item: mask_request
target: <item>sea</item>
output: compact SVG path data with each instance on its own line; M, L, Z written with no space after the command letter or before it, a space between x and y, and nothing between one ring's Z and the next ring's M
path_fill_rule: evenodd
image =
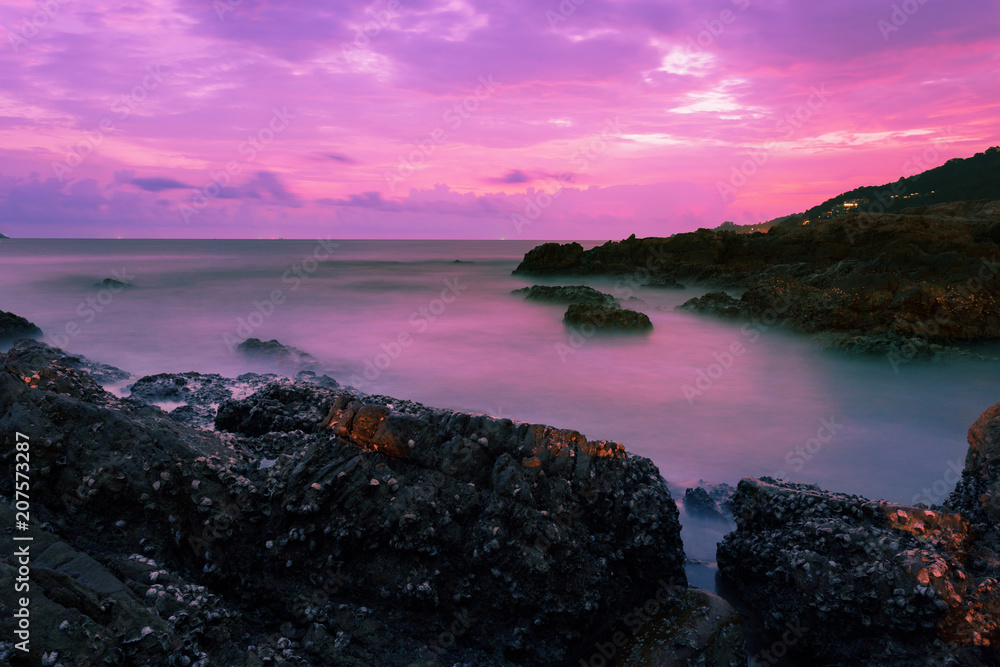
M511 275L522 256L541 241L249 240L65 240L13 239L0 241L0 308L26 317L44 330L46 342L138 375L193 371L234 376L259 369L233 349L244 338L276 339L313 355L328 375L366 392L419 401L428 405L577 430L589 438L619 441L632 453L652 459L679 501L687 487L707 483L736 485L742 477L769 475L833 490L903 503L940 503L952 489L964 464L968 426L1000 397L996 364L959 360L926 361L854 355L825 350L808 336L789 332L778 323L746 325L676 310L681 303L710 290L694 284L683 289L641 288L633 278L533 278ZM535 284L587 284L622 299L624 306L647 313L655 328L648 334L604 335L570 329L562 321L565 306L526 301L510 291ZM715 545L733 524L691 517L681 509L689 576L695 585L716 589ZM127 290L103 286L106 277L132 284Z

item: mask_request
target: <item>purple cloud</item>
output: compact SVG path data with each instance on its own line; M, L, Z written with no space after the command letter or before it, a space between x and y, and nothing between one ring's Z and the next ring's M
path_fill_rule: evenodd
M487 182L506 184L526 183L530 182L534 179L520 170L515 169L507 172L504 176L497 178L487 178Z
M356 164L355 160L345 155L338 153L330 152L325 153L321 153L320 156L324 158L329 160L347 164Z
M150 177L148 178L132 178L129 182L144 190L151 192L159 192L164 190L179 189L189 189L193 187L174 179L162 177Z
M388 2L292 4L269 0L167 0L163 3L109 3L75 0L16 48L0 49L0 223L13 235L309 236L329 223L333 212L344 235L517 238L510 221L557 180L566 186L520 238L605 238L763 219L798 211L857 185L895 181L917 157L930 156L926 168L1000 144L995 79L1000 16L991 0L913 3L848 0L838 3L792 3L782 0L589 0L585 3L525 0L402 0L392 12ZM22 2L0 5L5 39L20 36L36 8ZM717 189L754 156L761 161L725 201ZM177 210L202 195L197 227L183 225ZM496 90L482 94L481 78L496 81ZM272 126L276 108L290 120ZM609 121L621 129L606 137Z

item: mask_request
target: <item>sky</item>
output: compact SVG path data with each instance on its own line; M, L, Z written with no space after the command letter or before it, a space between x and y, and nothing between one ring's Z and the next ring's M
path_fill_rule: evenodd
M743 225L799 212L853 187L885 183L1000 144L1000 5L994 0L837 0L392 0L296 3L265 0L0 0L0 232L16 237L604 239L665 235L733 221Z

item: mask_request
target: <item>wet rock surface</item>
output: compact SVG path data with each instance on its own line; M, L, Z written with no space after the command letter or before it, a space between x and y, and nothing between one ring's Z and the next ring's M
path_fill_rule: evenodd
M794 644L782 647L790 654L845 665L991 665L1000 663L1000 593L997 583L1000 572L1000 533L993 490L996 473L990 452L1000 446L1000 403L970 428L970 452L961 482L943 507L907 506L823 491L814 486L781 482L768 478L742 480L733 501L737 530L726 537L717 550L720 571L760 613L766 627L778 641L789 625L805 628Z
M612 332L617 331L636 331L640 332L652 330L653 326L647 314L618 307L598 306L583 304L571 304L564 315L564 322L569 325L578 327L589 326L598 331Z
M36 338L42 335L41 329L26 319L13 313L0 310L0 343L9 343L20 338Z
M626 239L584 251L579 244L544 244L526 254L515 275L648 275L657 280L685 280L720 288L745 290L739 301L715 292L687 303L684 308L696 312L782 323L801 332L841 334L846 339L860 336L901 337L904 356L913 346L1000 339L1000 245L996 241L999 208L989 202L966 202L924 207L895 214L855 214L803 224L775 226L766 234L745 235L727 231L701 230L668 238ZM863 344L843 349L862 350Z
M217 423L223 434L190 427L138 399L111 395L57 349L22 341L0 359L0 438L13 443L15 431L30 436L32 464L32 523L49 556L36 562L40 588L36 598L53 624L38 629L63 664L252 665L271 663L330 665L574 664L588 652L587 644L616 625L622 609L641 602L660 578L684 581L677 509L657 468L647 459L630 455L617 443L587 440L577 432L429 408L416 403L298 381L273 382L249 396L221 403ZM12 615L4 613L0 626L4 637L12 637ZM12 498L12 476L0 479L0 495ZM161 388L159 380L143 384L147 399ZM8 551L2 555L1 580L13 565Z
M214 374L190 373L160 374L141 378L129 387L131 398L160 407L174 419L185 424L206 428L213 427L219 405L234 397L234 391L244 396L248 393L265 386L268 382L277 380L277 376L246 375L241 377L242 383Z
M228 402L242 398L273 385L272 391L279 392L281 387L301 383L330 388L340 386L332 378L309 371L302 371L293 379L273 374L246 373L234 379L215 374L188 373L160 374L141 378L128 387L132 399L160 407L174 420L193 426L214 430L219 408ZM285 406L290 411L293 406Z
M599 291L591 287L582 285L570 286L553 286L535 285L530 287L513 290L510 294L523 296L525 300L564 304L583 304L613 307L617 306L617 299L611 295Z

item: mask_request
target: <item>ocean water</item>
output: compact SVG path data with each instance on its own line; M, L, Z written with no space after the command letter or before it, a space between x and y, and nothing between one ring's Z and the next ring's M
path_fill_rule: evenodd
M965 456L967 429L980 413L1000 399L997 366L970 362L909 362L895 367L884 357L861 358L820 350L809 338L772 327L765 330L672 310L678 305L709 290L693 285L684 290L633 288L610 279L528 279L510 274L535 241L304 241L4 240L0 245L0 308L29 318L47 333L45 341L137 374L195 371L234 375L256 369L230 348L245 337L274 338L312 354L340 383L437 406L575 429L592 438L615 440L656 463L678 497L700 480L736 484L742 476L775 475L836 490L902 502L940 502L953 487ZM655 326L650 335L576 336L562 324L563 306L526 302L509 291L532 284L587 284L623 298L636 297L627 306L647 313ZM710 587L715 544L728 527L684 517L687 555L710 564L690 568L693 581ZM113 294L96 284L108 277L120 277L135 286Z

